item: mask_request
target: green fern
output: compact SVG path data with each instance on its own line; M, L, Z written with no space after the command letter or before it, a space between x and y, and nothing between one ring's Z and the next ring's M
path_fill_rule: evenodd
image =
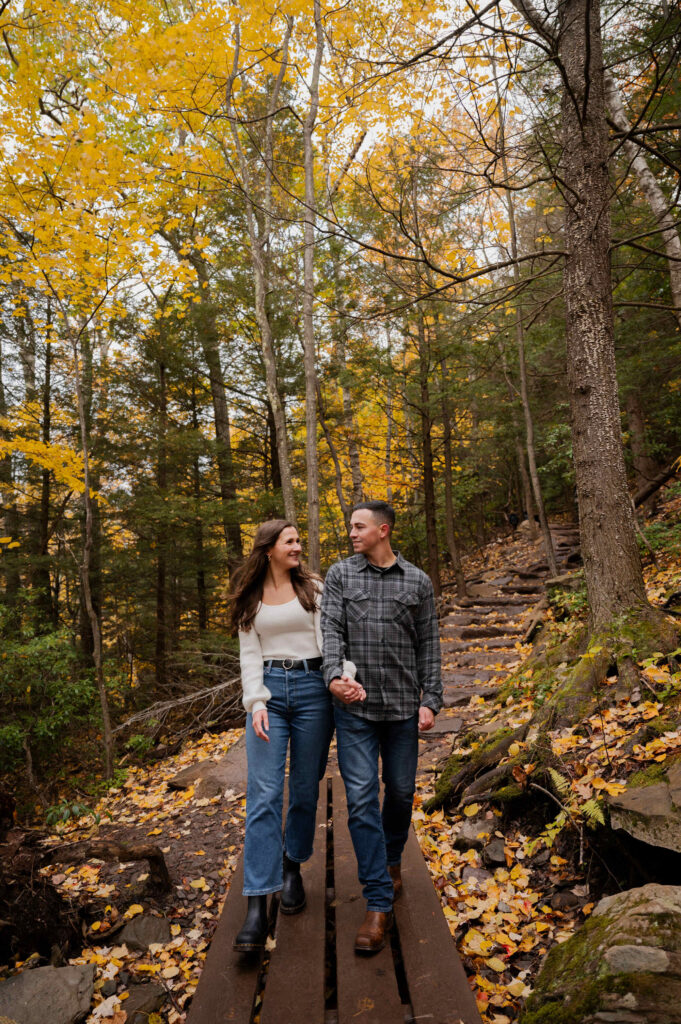
M549 766L547 770L556 791L562 796L567 796L570 790L570 781L553 768Z
M605 825L605 820L602 808L599 802L596 798L591 798L584 803L580 809L588 825L594 829L597 825Z

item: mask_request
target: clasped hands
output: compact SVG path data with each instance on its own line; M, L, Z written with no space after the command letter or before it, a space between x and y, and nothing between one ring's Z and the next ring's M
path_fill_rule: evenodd
M354 678L347 673L343 673L342 677L333 679L329 685L329 690L331 694L339 700L346 704L350 704L366 700L366 692L363 686Z

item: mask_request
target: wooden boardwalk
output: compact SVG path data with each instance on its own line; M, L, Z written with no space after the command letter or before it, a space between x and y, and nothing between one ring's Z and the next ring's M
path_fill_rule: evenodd
M395 923L388 946L370 958L354 954L354 936L365 912L347 820L344 789L339 776L325 778L321 785L314 857L302 868L308 903L303 913L293 916L278 915L276 898L272 900L271 931L275 945L264 957L240 955L232 950L233 940L242 923L246 904L241 894L243 866L239 861L188 1016L187 1024L389 1024L480 1024L480 1017L415 835L412 830L402 861L404 892L395 905Z

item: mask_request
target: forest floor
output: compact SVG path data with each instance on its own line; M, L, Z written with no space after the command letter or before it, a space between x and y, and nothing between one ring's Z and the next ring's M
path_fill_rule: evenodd
M567 939L589 915L595 902L612 882L582 829L543 830L555 811L547 811L547 801L527 799L520 814L481 804L426 813L422 805L432 793L437 772L454 748L468 749L502 724L526 722L540 696L532 686L532 668L526 670L527 687L516 687L501 705L495 698L500 687L532 649L521 641L543 591L542 545L520 532L492 543L464 564L471 598L462 604L447 596L441 622L446 707L436 720L436 729L421 740L414 825L446 917L469 975L485 1024L513 1024L548 948ZM61 844L90 838L159 843L174 883L169 894L151 893L145 863L122 864L93 861L64 868L56 865L43 869L63 895L78 904L84 920L82 949L68 963L96 965L95 996L88 1021L126 1022L126 1001L152 982L158 1007L149 1018L150 1024L181 1022L193 994L243 840L245 793L236 789L201 798L193 785L178 791L168 783L182 769L206 758L219 761L244 732L236 729L186 742L179 754L151 766L130 767L125 781L106 795L95 809L101 824L89 817L65 824L49 841ZM662 664L644 666L647 690L638 703L622 702L596 719L583 736L566 729L553 737L557 751L583 746L584 772L564 801L568 808L621 788L628 772L662 759L681 744L681 730L624 753L623 741L640 723L659 716L661 688L681 688L681 679ZM681 582L680 549L670 547L645 569L649 596L654 603ZM119 939L123 925L137 917L165 918L169 925L150 946L137 949ZM572 596L566 605L545 607L543 636L566 634L580 625L580 601ZM666 500L655 517L661 530L681 517L681 495ZM554 528L567 557L575 540L565 525ZM0 970L0 978L40 963L36 956Z

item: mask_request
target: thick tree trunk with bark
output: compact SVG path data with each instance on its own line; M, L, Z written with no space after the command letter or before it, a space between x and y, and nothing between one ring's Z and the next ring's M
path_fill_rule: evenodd
M567 252L564 275L568 385L572 416L572 436L580 519L581 544L592 625L605 625L620 613L647 605L643 576L625 470L615 365L610 252L610 192L599 0L568 0L562 5L559 53L565 76L562 110L563 153L562 172L565 191L565 239Z

